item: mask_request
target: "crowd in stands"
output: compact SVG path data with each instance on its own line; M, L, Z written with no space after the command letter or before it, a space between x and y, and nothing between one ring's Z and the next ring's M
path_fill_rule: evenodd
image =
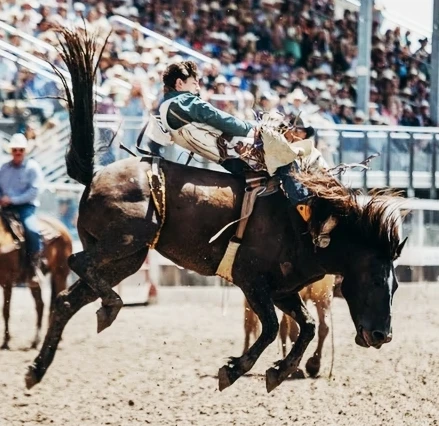
M137 28L132 29L114 19L114 15L122 16L211 58L210 62L199 62L201 97L238 117L253 120L255 111L265 111L275 108L288 115L299 111L317 123L402 125L407 126L431 126L429 107L430 56L427 39L419 40L420 48L415 48L409 32L402 33L399 27L381 34L379 9L374 12L371 59L372 63L369 111L356 111L358 46L357 33L358 13L347 10L337 17L334 0L224 0L216 1L176 0L86 1L73 3L73 10L69 12L67 4L53 0L0 0L0 20L55 47L58 42L54 28L59 25L64 26L72 22L79 28L92 32L99 31L98 43L103 44L108 33L113 30L106 45L100 65L99 80L103 97L97 108L100 113L142 117L149 111L156 111L162 95L161 75L169 63L190 58L174 45L158 42L154 37L147 37ZM30 105L43 122L56 113L62 114L64 107L62 101L46 98L59 96L60 84L0 56L0 89L3 116L8 116L17 111L17 103L7 102L13 99L23 100L24 107ZM61 67L63 63L58 53L0 28L0 39Z

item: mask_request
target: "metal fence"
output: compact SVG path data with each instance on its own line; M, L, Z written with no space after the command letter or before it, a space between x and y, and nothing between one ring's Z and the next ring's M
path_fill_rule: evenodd
M413 194L415 189L429 189L434 199L439 180L438 159L439 128L368 126L340 125L330 129L317 128L317 145L329 163L335 165L342 163L358 163L374 153L380 153L380 157L373 160L370 165L370 170L366 172L351 171L346 173L342 178L343 182L357 188L369 188L392 187L408 190L409 195Z
M378 152L380 156L371 162L369 172L351 170L341 177L343 182L355 188L372 188L393 187L407 190L409 196L413 195L415 189L425 189L431 191L431 198L436 198L436 190L439 183L438 157L439 153L439 128L376 126L335 125L330 128L316 128L316 144L330 165L336 166L340 163L357 163ZM122 141L135 151L135 140L146 118L139 117L127 117L122 120L115 120L115 116L96 115L96 124L103 139L107 139L118 129L118 135L112 147L114 157L118 159L129 155L119 150L118 141ZM185 162L187 158L186 151L175 146L164 148L159 148L162 155L172 161ZM217 166L196 156L191 165L200 167L224 170Z

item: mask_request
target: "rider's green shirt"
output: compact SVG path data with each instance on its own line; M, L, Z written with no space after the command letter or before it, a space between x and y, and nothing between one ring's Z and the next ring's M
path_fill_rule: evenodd
M246 136L254 126L249 122L238 119L227 113L216 108L209 103L202 100L196 95L189 92L182 92L175 91L167 93L164 97L164 101L174 98L176 99L170 105L167 114L168 125L174 129L178 129L183 126L188 122L193 123L194 122L207 124L219 130L228 135L235 136ZM171 113L171 110L185 121L180 120Z

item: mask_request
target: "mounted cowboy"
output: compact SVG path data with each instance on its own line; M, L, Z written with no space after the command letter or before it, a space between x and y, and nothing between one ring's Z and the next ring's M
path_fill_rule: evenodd
M305 206L312 196L306 188L291 175L292 165L295 170L299 169L299 162L309 160L310 155L317 157L312 138L314 131L311 127L304 128L302 120L282 126L283 115L279 114L265 114L259 124L241 120L212 106L199 98L198 68L196 64L190 60L169 65L163 74L164 92L164 100L159 109L160 117L152 117L146 132L156 142L166 145L177 144L190 151L221 165L233 174L242 174L249 171L266 172L269 176L278 175L283 183L283 188L291 203L300 211L308 211L301 216L307 221L310 209L299 208ZM318 161L324 167L323 160ZM278 130L283 128L283 134Z
M12 136L8 145L8 149L12 156L12 160L2 165L0 169L0 206L5 213L9 212L15 215L23 225L26 243L26 253L27 273L31 282L38 282L41 275L40 267L42 247L42 241L37 217L35 213L36 209L39 204L38 197L40 191L43 183L43 174L40 166L35 160L26 158L26 154L28 149L28 142L25 136L21 133L17 133Z

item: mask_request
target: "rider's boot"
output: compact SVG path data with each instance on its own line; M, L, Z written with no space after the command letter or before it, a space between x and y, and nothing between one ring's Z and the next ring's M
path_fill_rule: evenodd
M291 164L278 168L278 173L281 179L284 191L291 204L295 207L305 222L308 222L311 217L311 211L310 202L315 196L302 183L295 179L291 172L292 168Z
M316 196L292 175L287 165L277 170L281 179L285 193L291 203L297 210L305 222L309 222L312 212L310 205L310 201ZM316 247L325 248L329 246L331 240L330 233L337 223L337 219L331 216L330 216L321 224L320 228L311 230L311 232L313 243Z

